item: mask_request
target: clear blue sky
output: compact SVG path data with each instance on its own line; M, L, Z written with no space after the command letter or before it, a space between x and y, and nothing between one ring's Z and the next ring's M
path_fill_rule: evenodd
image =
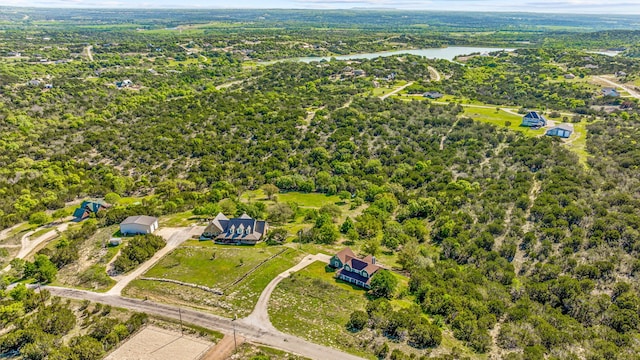
M477 11L522 11L545 12L581 13L604 14L608 13L627 14L640 14L640 0L269 0L265 1L251 0L230 1L225 0L78 0L0 0L0 5L21 6L94 8L99 7L122 8L282 8L309 9L334 9L367 8L411 9L426 10Z

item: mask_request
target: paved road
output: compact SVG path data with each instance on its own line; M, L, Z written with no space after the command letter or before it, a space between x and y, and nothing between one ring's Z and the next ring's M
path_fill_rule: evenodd
M441 76L439 72L434 68L430 66L428 66L428 71L429 69L430 73L434 75L434 77L433 81L437 81L435 82L441 81Z
M118 282L106 293L109 295L121 295L122 290L132 281L144 273L168 253L172 251L185 241L195 234L199 234L204 231L204 227L200 226L190 226L192 227L180 228L164 228L159 231L158 235L163 236L167 242L164 248L160 249L153 257L128 274L119 276L113 278Z
M15 258L23 259L26 257L41 244L50 240L58 236L58 233L66 230L70 224L67 222L65 222L51 227L51 230L33 240L30 240L30 236L41 228L34 230L28 232L22 236L21 241L21 247L18 253ZM4 272L11 270L11 264L1 270Z
M250 315L237 321L247 324L272 332L277 331L270 322L268 312L268 303L272 293L280 282L284 279L288 277L293 273L298 271L306 267L315 261L319 261L329 263L331 258L329 255L321 254L307 256L296 265L280 274L270 282L261 294L254 309Z
M410 82L398 88L387 94L380 96L380 99L383 100L391 96L396 94L401 91L410 86L413 85L414 82Z
M631 97L633 97L637 99L640 99L640 94L634 90L625 85L618 83L606 78L599 76L594 76L594 78L604 82L612 86L617 87L618 87L629 93Z
M352 360L361 360L362 358L328 347L312 343L294 336L274 331L267 331L246 321L233 321L229 319L189 309L181 309L177 307L153 302L127 298L115 295L103 294L80 290L46 286L45 288L50 291L52 295L81 300L87 300L122 308L177 320L181 317L184 322L210 329L220 331L226 334L233 334L235 328L238 334L249 341L266 345L278 349L310 358L320 360L329 359Z

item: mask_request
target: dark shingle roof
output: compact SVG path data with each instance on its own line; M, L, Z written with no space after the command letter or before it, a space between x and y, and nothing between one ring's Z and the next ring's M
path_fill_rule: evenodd
M342 275L362 282L366 284L369 284L371 277L365 277L357 273L349 271L343 269L339 271L338 272L338 276Z

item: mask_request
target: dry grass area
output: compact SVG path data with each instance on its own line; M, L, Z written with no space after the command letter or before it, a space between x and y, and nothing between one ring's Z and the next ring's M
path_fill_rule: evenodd
M94 235L84 241L80 248L78 260L60 269L57 276L57 284L83 288L99 291L105 290L111 287L115 283L106 275L106 266L115 255L121 246L115 247L110 247L105 245L117 229L117 225L99 229ZM49 246L55 246L55 242L51 242Z
M188 335L183 335L179 332L172 331L153 326L148 326L126 342L104 359L107 360L164 360L168 359L175 360L195 360L200 358L214 343L204 339Z
M252 358L262 356L263 358L267 358L271 360L308 360L307 358L296 355L279 350L263 346L260 346L249 343L244 343L238 347L238 353L235 354L227 358L227 360L254 359Z

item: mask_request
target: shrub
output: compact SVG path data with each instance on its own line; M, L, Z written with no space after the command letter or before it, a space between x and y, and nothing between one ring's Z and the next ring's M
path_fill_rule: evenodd
M157 251L165 246L165 242L162 237L150 234L133 237L126 246L122 250L120 256L114 261L114 270L119 273L124 273L132 269L152 257Z

